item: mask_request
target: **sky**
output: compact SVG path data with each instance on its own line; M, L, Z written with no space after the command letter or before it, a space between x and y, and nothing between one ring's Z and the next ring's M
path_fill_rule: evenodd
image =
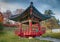
M44 13L45 10L51 9L55 14L54 16L58 19L60 20L60 0L0 0L0 11L5 12L7 10L15 11L17 9L22 9L20 8L25 9L28 7L29 7L31 1L32 1L34 6L36 7L39 12Z

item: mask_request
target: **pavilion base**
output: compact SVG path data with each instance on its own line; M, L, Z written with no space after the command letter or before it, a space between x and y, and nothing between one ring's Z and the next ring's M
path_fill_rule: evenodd
M33 37L29 37L29 39L33 39Z
M32 38L40 36L45 33L45 29L44 31L42 30L40 29L42 29L38 21L35 25L36 27L37 25L37 29L32 30L34 29L32 27L33 23L32 25L32 20L29 20L29 28L25 30L22 29L22 23L19 23L19 28L18 26L19 30L16 34L21 37L31 38L34 37Z
M22 32L17 32L16 34L21 37L29 38L33 38L41 36L41 35L45 33L43 31L39 32L32 33L34 32L30 33L26 31L27 32L24 32L20 33Z

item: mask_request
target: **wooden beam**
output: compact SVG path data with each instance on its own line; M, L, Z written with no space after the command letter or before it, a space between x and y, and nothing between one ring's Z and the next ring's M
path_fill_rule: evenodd
M40 21L32 20L34 22L38 22Z
M30 21L28 20L24 20L26 21L22 21L21 23L25 23ZM40 21L34 20L31 21L34 22L38 22Z
M40 19L40 17L33 13L34 16Z
M24 20L26 21L22 21L21 23L25 23L30 21L28 20Z
M20 19L22 19L26 17L28 15L26 14L25 16Z

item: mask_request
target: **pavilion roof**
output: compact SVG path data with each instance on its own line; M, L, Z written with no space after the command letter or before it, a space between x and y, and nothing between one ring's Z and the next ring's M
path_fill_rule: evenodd
M39 19L37 20L42 21L50 18L50 16L45 15L41 13L34 7L33 2L31 2L30 6L23 12L20 14L11 16L11 18L9 19L16 21L21 21L18 19L25 19L26 15L27 16L31 18L34 18L32 17ZM30 10L32 13L31 15ZM32 8L32 12L31 9L31 7Z

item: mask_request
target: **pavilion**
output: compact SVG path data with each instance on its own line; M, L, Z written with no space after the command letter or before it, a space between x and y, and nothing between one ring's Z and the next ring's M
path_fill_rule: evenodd
M19 22L19 29L20 27L19 31L20 30L17 34L19 35L17 36L24 37L33 37L40 36L46 32L41 30L40 22L50 18L50 16L45 15L41 13L34 7L33 2L31 2L30 6L23 12L22 13L17 15L11 16L11 18L8 18L17 22ZM24 31L22 28L22 24L26 24L30 26L29 27L28 29ZM32 25L38 26L37 27L37 30L39 31L33 30ZM36 24L37 25L35 25L35 24Z

